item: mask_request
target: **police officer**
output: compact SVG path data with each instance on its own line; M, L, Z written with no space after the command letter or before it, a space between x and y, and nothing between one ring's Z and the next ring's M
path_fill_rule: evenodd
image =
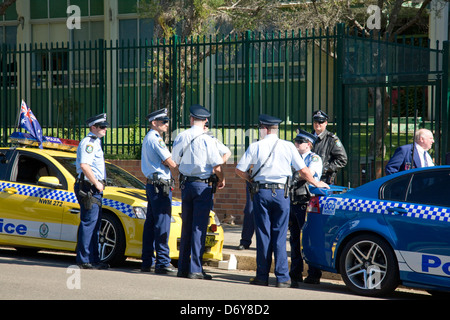
M182 201L182 228L177 276L195 279L212 279L211 275L204 273L202 267L202 260L210 211L212 204L213 192L215 188L221 189L226 185L222 169L223 160L219 151L215 140L204 132L205 123L210 116L209 110L197 104L190 107L190 118L191 128L177 135L174 141L172 153L173 159L179 166Z
M77 250L76 262L82 269L104 269L109 268L107 264L100 262L99 249L98 251L99 239L99 230L101 225L102 199L106 178L105 163L101 143L101 138L105 136L108 125L105 113L87 119L86 123L90 130L89 134L81 141L77 149L76 167L77 175L77 179L74 186L74 190L80 206L80 223L78 231Z
M170 252L168 241L170 232L171 216L171 208L173 181L172 176L177 176L177 167L172 158L171 154L162 138L163 133L167 132L169 127L169 119L167 116L167 109L161 109L148 114L147 119L150 123L150 129L143 141L141 156L141 169L145 177L147 177L146 192L148 204L146 220L144 225L142 251L142 262L141 271L145 272L149 272L152 265L155 261L155 273L162 274L172 273L177 270L171 265ZM154 253L156 250L156 260Z
M287 190L288 178L292 175L291 164L301 175L307 181L318 187L328 188L328 185L320 181L315 181L309 170L292 143L279 139L277 135L280 119L267 115L259 115L259 126L260 140L251 144L239 162L235 171L237 175L247 181L252 182L253 190L253 198L257 255L257 264L256 277L250 280L250 284L259 285L268 285L269 274L273 252L275 259L275 273L277 280L277 287L290 287L290 281L286 245L286 239L288 226L290 201ZM251 177L248 170L253 164L253 172Z
M323 171L321 180L329 184L333 184L338 169L343 168L347 163L347 155L345 149L340 140L337 136L326 129L329 117L325 112L319 110L313 113L313 125L314 129L313 133L317 138L313 150L316 154L320 156L323 162Z
M305 221L306 211L307 205L310 198L310 194L307 183L296 174L294 174L292 189L290 212L289 225L290 234L291 260L290 274L291 280L291 287L298 287L298 283L302 281L303 265L303 261L301 253L300 236L301 230ZM294 143L299 153L315 180L319 181L322 174L322 161L320 157L311 151L316 140L313 134L300 129L294 141Z
M345 149L340 140L337 136L326 129L329 117L325 112L319 110L313 113L313 123L314 131L313 133L317 138L313 148L313 151L320 156L323 162L323 168L321 180L329 184L333 184L338 169L343 168L347 163L347 155ZM319 284L322 273L321 270L311 266L308 267L308 276L305 278L304 283L313 284Z

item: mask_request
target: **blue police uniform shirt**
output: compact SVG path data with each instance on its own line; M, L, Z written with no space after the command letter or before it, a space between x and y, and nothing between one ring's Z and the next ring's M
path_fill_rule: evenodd
M216 144L213 138L206 134L204 132L203 128L194 125L189 129L177 135L173 143L172 158L179 166L180 173L186 176L195 177L202 179L206 179L210 177L213 172L213 168L224 163Z
M320 181L322 174L323 167L322 160L318 155L310 151L300 155L304 161L306 166L310 169L311 173L316 181Z
M96 179L99 180L106 180L106 172L105 167L104 154L101 145L101 139L97 138L91 131L80 143L77 149L76 170L78 175L82 172L81 163L89 164Z
M167 159L172 156L162 138L157 131L152 129L148 132L143 141L142 147L141 158L141 169L145 177L152 179L154 173L158 173L159 178L167 180L171 178L170 169L166 166L161 163Z
M277 134L268 134L265 138L259 141L252 143L241 158L236 168L241 171L245 172L249 170L250 166L253 165L253 172L257 172L268 157L275 143L278 139L278 143L269 159L254 179L255 182L262 183L277 183L282 184L286 183L286 178L292 175L291 165L297 171L306 167L304 160L301 158L299 153L292 142L286 141L278 138Z

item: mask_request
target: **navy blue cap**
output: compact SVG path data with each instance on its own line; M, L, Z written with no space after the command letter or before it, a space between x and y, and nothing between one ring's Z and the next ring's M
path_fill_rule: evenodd
M306 140L310 142L314 145L315 141L316 141L316 137L312 134L304 130L299 129L298 133L294 140L300 142L298 141Z
M204 107L198 104L194 104L196 105L192 105L189 110L190 110L190 115L195 118L200 120L204 120L210 117L211 115L209 111Z
M262 115L259 115L259 120L260 124L266 125L269 126L275 126L279 125L282 121L281 119L268 115L264 114L260 114Z
M313 112L313 121L316 122L322 123L326 121L328 121L329 117L326 113L320 110Z
M107 116L106 113L102 113L102 114L97 115L87 119L86 123L88 127L90 127L94 125L103 126L109 126L109 124L106 120Z
M169 118L167 116L167 108L163 108L163 109L158 110L151 113L146 116L146 119L150 122L154 120L169 120Z

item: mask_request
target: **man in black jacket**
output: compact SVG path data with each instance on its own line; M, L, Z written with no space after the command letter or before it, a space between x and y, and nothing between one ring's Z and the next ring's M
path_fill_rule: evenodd
M323 170L321 180L329 184L333 184L338 169L345 167L347 163L347 155L345 149L340 140L336 135L326 130L329 116L324 112L320 110L313 113L313 123L314 131L313 133L317 138L312 151L319 155L323 161Z
M320 110L313 113L313 125L314 129L313 133L316 138L312 151L321 157L323 164L323 168L321 180L328 184L333 184L338 169L343 168L347 163L347 155L345 149L340 140L336 135L326 130L326 127L328 123L328 115L324 112ZM311 266L308 266L308 275L303 282L310 284L320 284L320 279L322 275L321 270Z

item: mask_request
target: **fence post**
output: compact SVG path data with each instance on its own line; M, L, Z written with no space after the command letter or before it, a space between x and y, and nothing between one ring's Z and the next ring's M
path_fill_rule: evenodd
M101 112L106 112L104 104L104 84L105 86L104 77L104 51L105 53L104 46L104 40L99 38L98 43L99 55L98 53L99 61L99 106L101 110Z
M173 80L172 87L172 110L170 110L172 118L172 124L176 126L177 126L177 121L176 116L178 113L178 109L177 111L178 105L177 82L177 70L178 66L177 62L178 58L177 46L178 38L175 34L172 38L172 49L171 47L172 53L172 82ZM172 128L172 130L179 129L177 128Z
M441 144L442 148L441 157L441 164L446 164L446 153L450 152L450 145L449 128L450 122L449 111L449 83L450 45L450 41L443 41L443 55L442 72L441 93L442 123L442 138Z
M2 134L3 140L1 144L6 145L8 138L8 127L7 114L8 110L7 103L7 88L8 90L7 81L7 77L8 73L7 66L7 47L6 43L3 43L2 46L1 60L2 66L1 65L2 71L2 92L1 99L3 107L0 115L1 120L3 116L3 136Z
M343 23L337 24L336 50L335 73L334 89L335 99L335 107L334 109L336 122L335 126L337 135L341 140L343 144L347 149L347 153L350 145L350 139L348 136L349 131L346 123L345 122L347 112L346 107L343 101L345 97L344 92L344 85L343 80L345 57L344 37L345 27ZM348 171L350 166L349 162L346 167L339 171L338 176L341 184L347 181L344 177L349 177Z
M243 112L244 126L244 133L250 128L250 124L252 120L250 119L251 111L250 113L251 89L250 73L251 71L250 53L251 39L251 31L247 30L245 34L244 41L244 67L245 73L243 93L244 95L244 108ZM250 137L246 135L245 140L245 149L247 149L250 143Z

